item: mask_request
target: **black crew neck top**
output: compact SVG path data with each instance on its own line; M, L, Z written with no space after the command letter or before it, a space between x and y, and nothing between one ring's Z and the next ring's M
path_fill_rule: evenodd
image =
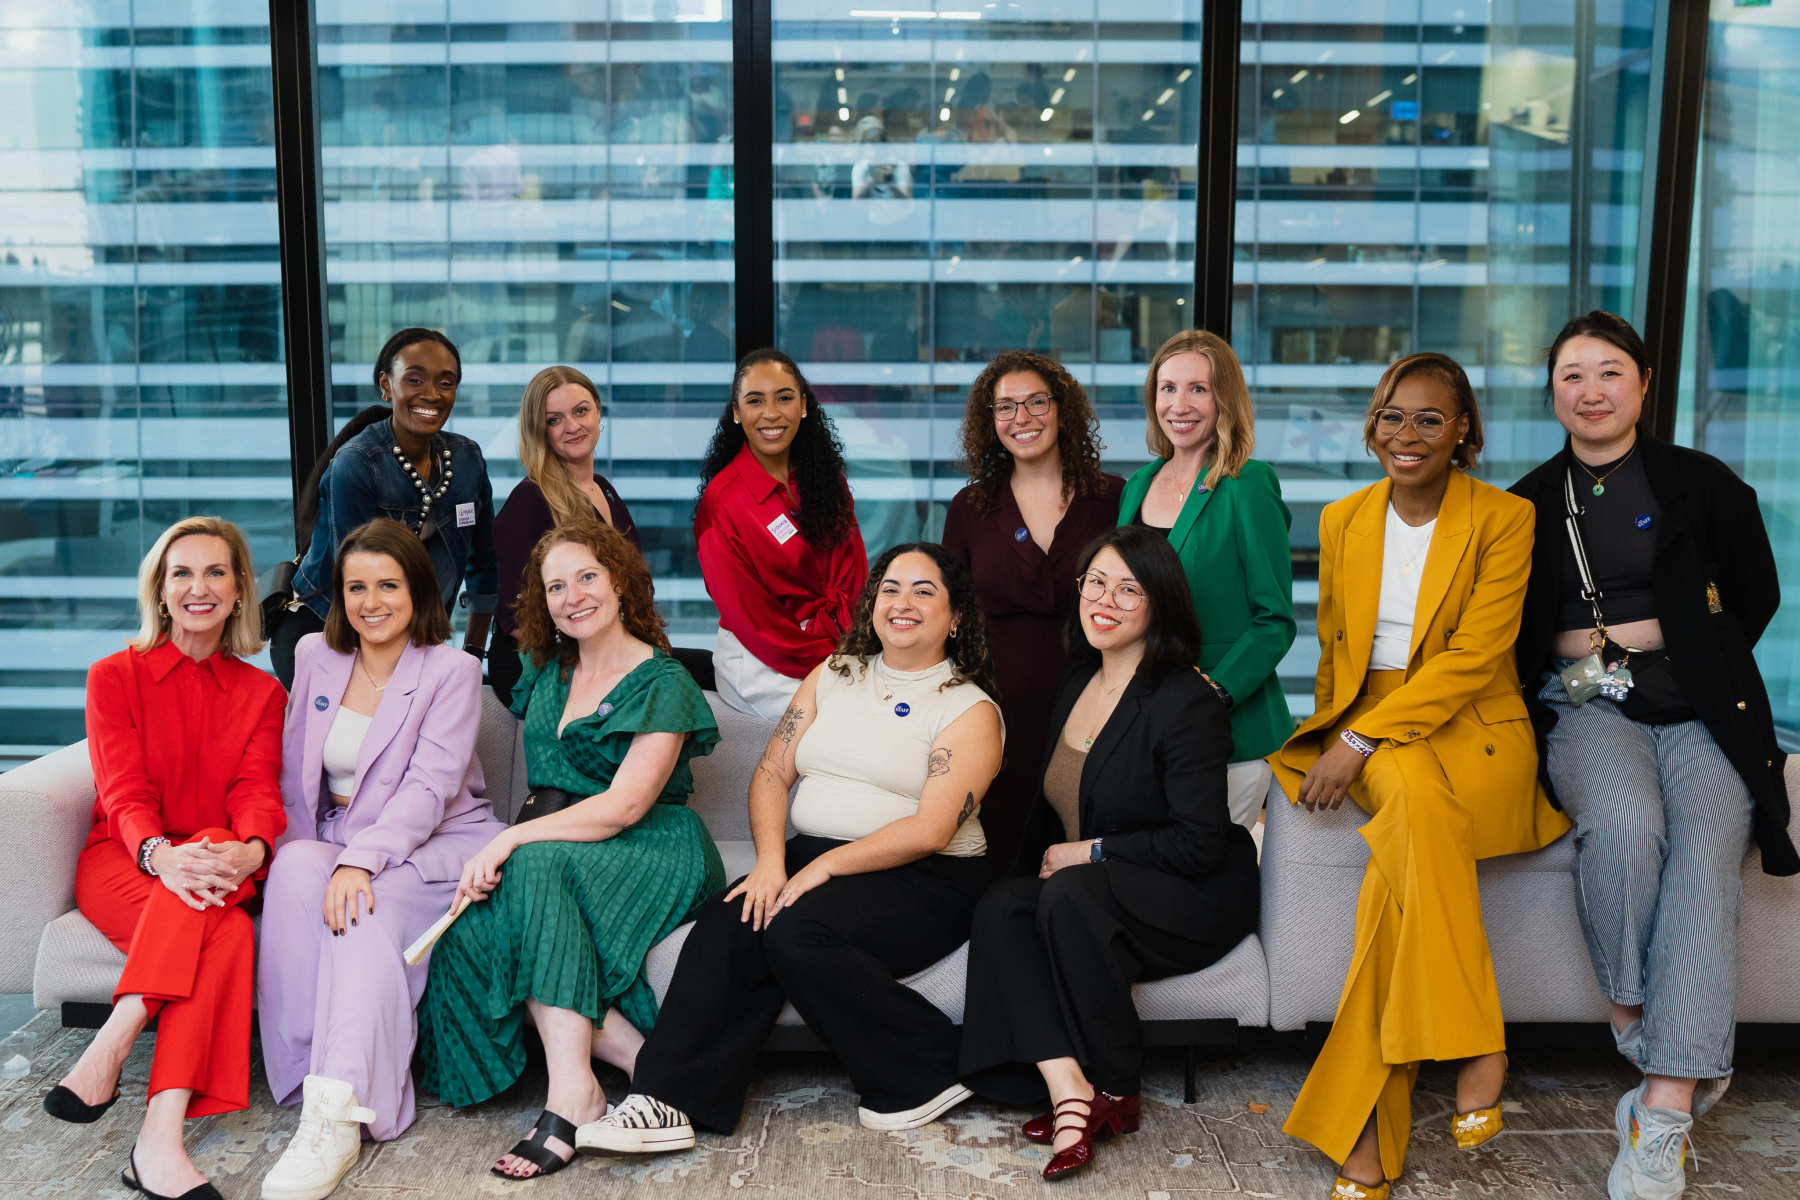
M1633 450L1609 463L1591 468L1570 456L1576 496L1582 510L1580 525L1590 564L1599 592L1601 613L1608 627L1657 617L1652 577L1656 543L1663 515L1649 485L1642 456ZM1559 533L1564 544L1563 584L1559 610L1558 630L1593 629L1593 607L1581 596L1582 581L1565 526ZM1602 495L1592 494L1597 478L1604 479Z

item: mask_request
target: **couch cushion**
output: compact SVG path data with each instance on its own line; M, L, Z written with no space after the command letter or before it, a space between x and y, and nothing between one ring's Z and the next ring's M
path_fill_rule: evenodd
M691 760L695 789L687 803L702 818L716 840L748 841L751 837L747 803L750 780L773 731L773 723L732 709L715 692L706 692L706 696L718 725L721 739L708 756Z
M496 817L507 824L512 823L526 796L523 765L522 723L512 716L486 684L481 690L482 708L474 751L482 769L486 796L492 804Z
M1216 963L1202 971L1133 986L1133 998L1140 1018L1147 1020L1235 1019L1240 1026L1262 1026L1268 1024L1269 992L1267 965L1260 939L1252 933Z
M65 1001L111 1004L114 989L124 969L126 958L77 910L70 910L44 927L38 948L33 990L35 1008L57 1008Z
M46 925L74 906L74 882L77 859L91 830L95 793L87 742L82 740L0 775L0 828L20 836L29 831L29 852L21 845L0 860L0 892L8 898L0 914L0 993L21 993L31 987L42 932Z

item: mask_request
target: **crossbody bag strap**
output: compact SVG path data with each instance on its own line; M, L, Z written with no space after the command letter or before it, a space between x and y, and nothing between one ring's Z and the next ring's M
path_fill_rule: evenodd
M1604 633L1604 622L1599 605L1604 595L1596 586L1580 526L1581 507L1577 501L1572 468L1565 472L1564 491L1566 517L1565 526L1575 559L1582 586L1581 595L1591 606L1598 631Z

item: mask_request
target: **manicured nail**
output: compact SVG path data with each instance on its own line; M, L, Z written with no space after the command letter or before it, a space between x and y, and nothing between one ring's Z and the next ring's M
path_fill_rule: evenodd
M356 926L358 924L358 920L356 918L352 918L351 923L352 926Z

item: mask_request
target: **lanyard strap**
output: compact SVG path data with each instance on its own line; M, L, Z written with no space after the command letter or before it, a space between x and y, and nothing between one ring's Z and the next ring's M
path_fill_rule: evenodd
M1595 582L1581 531L1579 518L1582 511L1577 501L1572 466L1565 474L1564 496L1566 513L1565 525L1582 583L1581 595L1592 607L1596 623L1596 629L1604 633L1604 625L1599 602L1604 597Z

